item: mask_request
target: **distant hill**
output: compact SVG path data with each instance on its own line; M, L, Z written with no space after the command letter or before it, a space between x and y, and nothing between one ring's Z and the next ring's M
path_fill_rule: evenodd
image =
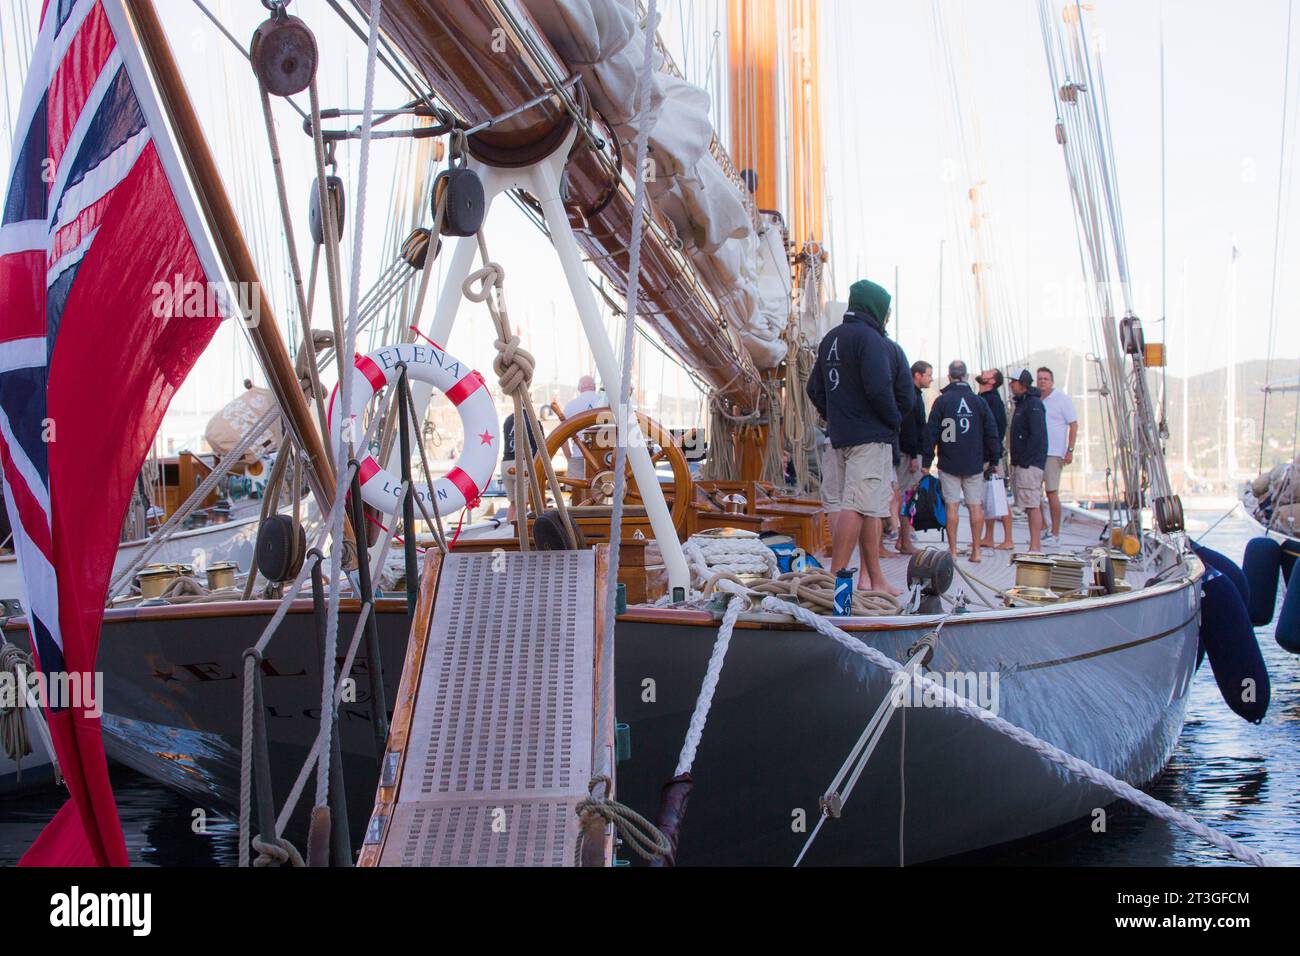
M1260 456L1259 430L1264 408L1267 361L1255 360L1238 364L1236 375L1236 450L1239 470L1233 480L1227 475L1227 369L1219 369L1190 377L1187 399L1189 467L1184 473L1183 404L1185 380L1154 369L1150 374L1151 388L1158 404L1163 386L1165 393L1164 411L1169 433L1166 449L1171 476L1178 490L1189 493L1219 493L1232 490L1257 473ZM1053 368L1058 386L1075 398L1081 421L1075 473L1072 477L1077 487L1082 476L1082 450L1086 443L1090 471L1085 488L1071 488L1072 493L1101 493L1107 460L1099 398L1094 394L1089 395L1086 436L1084 425L1085 411L1081 401L1086 366L1087 390L1093 394L1098 387L1097 366L1075 351L1050 350L1033 354L1026 364L1033 369L1042 366ZM1277 393L1270 396L1263 459L1265 468L1293 457L1297 432L1297 394ZM1296 375L1295 359L1274 360L1271 371L1274 382Z

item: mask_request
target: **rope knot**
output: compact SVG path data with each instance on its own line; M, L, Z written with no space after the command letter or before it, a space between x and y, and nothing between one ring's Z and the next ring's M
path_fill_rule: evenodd
M501 264L489 260L485 266L471 273L465 280L462 287L464 295L470 300L477 303L486 302L493 289L499 293L503 288L505 277L505 272Z
M503 391L509 395L526 394L533 377L535 366L535 360L531 353L521 347L519 337L515 335L496 339L495 346L498 353L493 366Z
M275 838L273 842L267 842L259 836L253 836L251 843L252 847L259 854L253 863L253 867L264 868L288 864L294 867L304 867L305 863L298 850L288 841L281 837Z

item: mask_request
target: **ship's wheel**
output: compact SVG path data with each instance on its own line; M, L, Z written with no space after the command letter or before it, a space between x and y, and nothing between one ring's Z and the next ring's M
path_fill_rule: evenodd
M567 505L577 508L599 508L612 506L615 482L615 461L617 448L615 415L609 408L587 410L568 419L546 437L546 454L553 459L567 442L573 441L580 453L586 473L581 477L561 475L557 479L568 497ZM671 482L665 474L660 483L679 537L685 533L692 492L692 480L686 458L670 432L644 414L637 414L647 441L652 461L657 469L666 462L671 470ZM625 506L644 506L644 501L629 463L625 463L626 479L624 501ZM550 490L542 479L543 494L547 499L540 511L550 506ZM533 467L538 475L543 475L542 460L538 454Z

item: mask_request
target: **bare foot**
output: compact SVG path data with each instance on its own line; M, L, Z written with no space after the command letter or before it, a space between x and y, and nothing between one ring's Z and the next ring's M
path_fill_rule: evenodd
M994 548L994 541L992 537L988 537L981 540L981 547Z
M1006 541L996 546L995 550L1009 551L1014 549L1014 544L1010 541Z
M900 547L898 552L902 555L912 555L918 553L918 549L910 544L905 547Z
M894 597L899 597L903 592L900 590L894 588L885 581L881 586L871 589L878 592L882 592L890 595Z
M981 563L981 557L976 553L972 553L968 559L969 563L977 564Z
M880 558L889 558L900 557L902 556L900 552L881 547L880 554Z

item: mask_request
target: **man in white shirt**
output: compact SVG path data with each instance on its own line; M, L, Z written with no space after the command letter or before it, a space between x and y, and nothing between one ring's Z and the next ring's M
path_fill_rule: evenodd
M1059 538L1061 528L1062 512L1059 492L1063 467L1072 463L1078 427L1078 418L1071 398L1065 393L1054 389L1054 374L1050 368L1040 367L1037 371L1036 381L1046 412L1048 441L1047 462L1044 471L1044 484L1050 516L1051 537Z
M567 420L592 409L608 407L608 398L602 393L597 392L595 380L591 375L583 375L578 382L578 395L567 403L563 409L563 417ZM575 442L571 441L566 444L566 456L568 460L567 475L572 478L585 478L585 460Z

